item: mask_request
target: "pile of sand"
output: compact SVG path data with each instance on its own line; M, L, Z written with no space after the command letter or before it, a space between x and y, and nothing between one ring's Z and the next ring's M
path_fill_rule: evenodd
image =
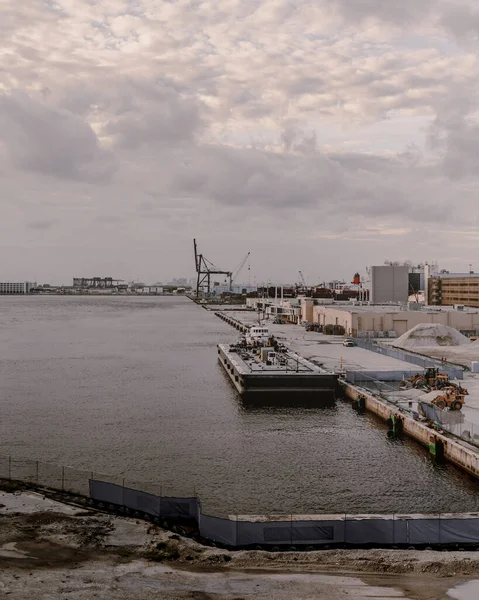
M393 345L396 347L405 349L422 348L429 348L449 346L460 346L470 344L470 340L454 328L440 324L418 324L407 332L398 338Z

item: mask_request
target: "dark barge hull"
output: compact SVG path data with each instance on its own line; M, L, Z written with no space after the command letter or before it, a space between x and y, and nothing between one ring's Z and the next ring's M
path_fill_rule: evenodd
M234 355L227 351L227 345L218 345L218 359L238 393L246 400L253 402L255 398L264 399L268 397L281 398L316 399L320 396L333 396L337 389L338 375L325 371L319 371L316 367L309 373L290 371L266 372L248 372L239 365Z

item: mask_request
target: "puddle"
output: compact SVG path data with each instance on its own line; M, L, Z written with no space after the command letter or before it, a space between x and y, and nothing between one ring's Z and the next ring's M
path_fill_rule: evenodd
M197 593L212 595L254 598L258 597L277 600L301 599L323 597L335 600L346 596L358 600L363 599L388 600L395 599L408 600L401 591L387 587L366 585L361 579L337 575L307 574L261 574L230 572L216 572L204 573L179 571L157 566L145 568L142 572L131 573L115 578L119 586L133 593L143 589L166 593L172 592Z
M448 596L456 600L477 600L479 597L479 580L474 580L467 583L458 586L447 592Z
M16 548L16 542L12 542L3 545L0 549L0 556L7 558L18 558L22 559L31 558L29 553L20 550Z

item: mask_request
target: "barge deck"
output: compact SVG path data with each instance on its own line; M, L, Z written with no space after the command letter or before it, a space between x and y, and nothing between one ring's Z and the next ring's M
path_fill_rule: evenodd
M316 396L323 393L332 394L337 390L337 375L320 367L292 352L287 351L282 354L282 360L280 364L268 364L260 360L254 351L243 349L239 350L236 346L227 344L218 344L218 358L233 384L241 396L249 397L267 393L282 395Z

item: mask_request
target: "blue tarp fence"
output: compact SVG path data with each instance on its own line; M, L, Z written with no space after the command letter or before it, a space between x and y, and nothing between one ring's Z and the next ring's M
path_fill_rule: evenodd
M479 544L479 514L395 515L313 515L309 517L291 515L286 517L236 517L222 518L203 514L198 498L176 498L157 496L108 482L90 480L90 496L94 501L125 508L158 518L173 519L184 519L194 522L203 538L231 548L287 546L324 546L347 544L356 546L372 544L383 546L397 545L464 544Z

